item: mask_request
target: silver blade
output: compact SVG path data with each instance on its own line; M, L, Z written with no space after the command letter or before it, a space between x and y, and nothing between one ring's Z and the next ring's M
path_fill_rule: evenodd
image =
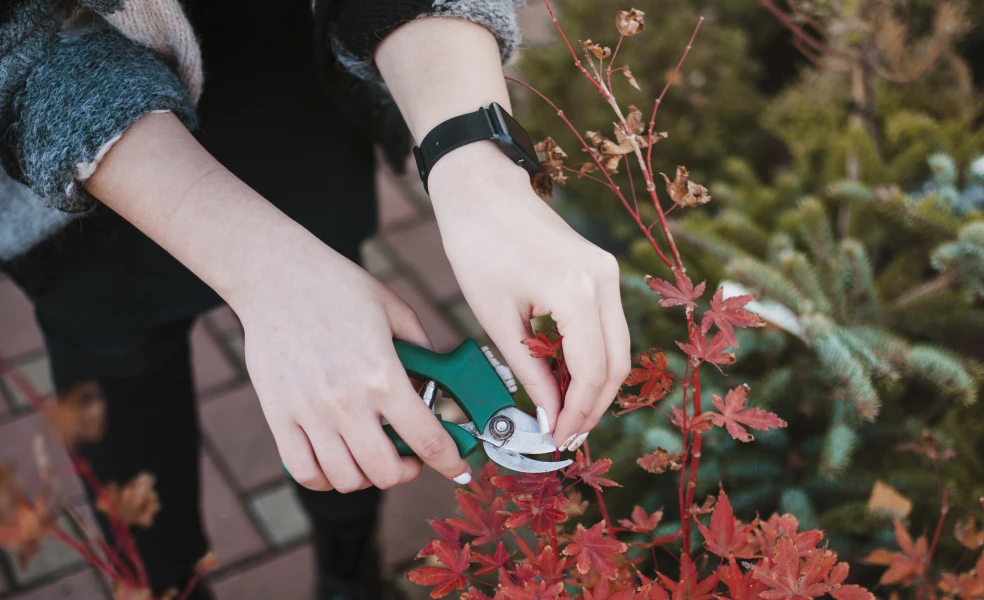
M500 465L508 469L520 472L531 473L543 473L555 471L570 465L573 461L568 459L563 461L549 462L532 459L517 453L501 449L486 441L484 445L485 450L490 459Z
M530 433L516 430L508 439L500 441L489 435L479 432L472 422L459 425L474 437L488 443L493 444L499 449L527 454L540 454L552 452L558 450L551 434Z

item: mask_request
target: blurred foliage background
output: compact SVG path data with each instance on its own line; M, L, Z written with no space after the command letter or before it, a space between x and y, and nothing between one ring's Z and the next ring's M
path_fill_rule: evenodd
M949 533L958 519L979 510L984 491L984 415L977 396L984 376L984 110L984 34L984 4L922 0L800 0L792 20L823 44L820 50L803 43L762 4L751 0L640 0L630 5L646 12L647 32L624 41L616 65L628 64L643 90L637 92L620 76L612 84L622 106L639 105L646 117L701 15L707 19L682 70L661 107L655 130L669 133L654 149L654 171L671 173L681 164L712 193L710 205L674 211L671 224L693 281L760 294L757 307L770 326L740 332L737 364L705 382L708 396L748 382L753 403L776 412L790 423L787 429L760 435L756 444L743 446L718 430L707 434L699 498L724 483L740 517L791 511L805 527L825 528L836 551L864 572L862 560L873 548L893 544L891 517L867 510L875 481L885 482L913 501L905 519L914 532L932 532L941 513L937 476L924 455L897 447L920 441L925 430L954 452L939 474L953 504L936 561L940 568L953 569L965 552ZM623 296L637 351L659 347L683 370L672 340L687 339L679 315L658 306L642 275L669 277L614 197L594 181L574 177L555 192L558 209L587 236L614 252L623 264ZM612 477L625 487L605 493L613 512L626 515L636 502L648 509L676 507L674 475L653 479L633 459L657 447L679 450L679 434L657 411L638 411L619 418L609 417L592 437L593 452L616 460ZM575 70L565 47L557 40L528 50L519 65L521 77L555 101L580 130L611 130L611 110ZM568 36L615 47L614 13L631 3L576 0L553 1ZM517 112L537 140L552 135L577 164L578 143L547 105L517 89ZM775 6L788 15L791 4L776 0ZM624 169L615 179L628 190ZM681 400L671 394L661 407Z

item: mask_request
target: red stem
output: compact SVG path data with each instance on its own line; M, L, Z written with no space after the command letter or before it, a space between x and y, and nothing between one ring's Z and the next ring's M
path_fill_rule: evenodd
M603 495L599 489L593 487L599 508L601 512L607 528L611 532L614 528L614 524L609 515L607 507L604 500ZM585 440L584 447L584 453L587 464L591 465L592 462L589 443Z
M55 526L51 530L59 540L68 546L87 562L115 581L126 581L121 575L114 570L112 566L108 564L86 548L84 544L69 534L59 527Z
M682 390L682 418L681 429L682 437L681 464L678 489L678 502L679 506L682 538L684 542L684 552L689 551L689 533L690 525L685 491L687 467L689 452L689 443L687 439L687 398L690 380L690 364L688 359L684 377L685 381Z
M664 96L671 86L677 75L693 44L693 42L705 18L700 17L697 24L683 53L661 92L659 96L655 101L653 111L649 122L648 137L648 144L646 162L651 166L651 157L653 145L653 134L656 116Z
M551 6L549 0L543 0L546 8L556 28L574 60L576 66L584 75L604 97L608 98L611 94L600 82L596 81L584 67L569 41L555 16Z
M917 600L921 600L927 597L927 590L930 574L930 568L941 533L949 511L949 492L943 488L941 498L941 512L932 540L927 556L921 583L916 596Z
M607 86L610 91L612 88L611 80L612 66L618 53L625 36L621 34L619 40L613 53L609 60L609 64L606 70L606 76Z
M701 456L701 447L702 433L696 430L693 434L692 450L690 454L690 460L689 473L690 477L686 492L686 502L688 510L693 505L700 460ZM693 415L695 419L701 414L700 366L694 369L692 380L694 386L693 401ZM683 550L689 553L690 544L689 533L690 531L688 518L688 527L685 534Z
M562 170L573 173L577 174L579 178L584 177L594 180L603 185L607 188L611 189L611 186L606 182L591 175L587 173L583 173L579 170L563 165L561 165Z
M652 247L661 259L668 267L673 268L673 264L662 251L649 231L642 222L638 212L632 210L624 196L600 161L593 153L589 153L599 170L604 174L612 190L617 196L643 232ZM522 85L537 95L552 108L574 134L583 147L587 150L591 148L563 112L548 98L538 90L522 80L507 76L506 79Z

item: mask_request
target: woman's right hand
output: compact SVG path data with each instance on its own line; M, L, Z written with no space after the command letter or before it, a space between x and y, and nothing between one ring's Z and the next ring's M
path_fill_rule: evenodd
M247 367L286 468L298 482L309 489L349 492L372 485L384 489L412 480L421 470L420 459L400 457L381 427L380 418L385 418L423 461L447 477L466 484L469 478L469 464L460 457L453 441L415 391L396 354L392 340L396 338L431 349L430 342L413 310L389 289L354 264L312 238L294 246L278 264L283 266L262 288L231 295L230 302L244 324Z

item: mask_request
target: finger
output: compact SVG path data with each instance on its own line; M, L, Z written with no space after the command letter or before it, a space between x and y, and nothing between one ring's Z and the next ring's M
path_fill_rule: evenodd
M322 470L334 489L342 493L349 493L372 486L372 483L361 470L353 458L341 436L336 432L321 431L314 435L307 431L308 436Z
M471 479L469 464L460 455L454 442L431 411L407 383L399 388L399 393L393 395L384 408L383 415L406 443L422 461L446 477L460 484L468 483Z
M545 411L551 430L556 426L561 405L560 389L546 359L534 358L522 341L534 336L530 323L530 316L517 313L501 319L487 329L487 333L501 353L504 360L536 405Z
M412 460L407 464L401 460L394 445L382 430L378 415L368 413L357 422L347 423L341 429L343 438L351 454L361 470L378 489L388 489L410 480L421 470L418 465L414 470L413 463L419 464L419 460Z
M622 306L620 288L616 274L615 280L602 288L599 292L601 300L601 308L600 315L607 356L607 380L602 389L602 393L592 412L583 425L583 431L587 432L594 428L609 409L631 368L631 344L629 331Z
M284 468L297 483L306 488L315 491L325 491L333 489L331 483L322 470L313 450L310 441L301 428L295 424L284 427L271 427Z
M584 427L586 419L591 416L608 378L607 360L599 313L592 303L576 312L554 314L560 334L564 336L563 351L571 376L571 382L565 398L563 407L558 418L555 435L559 447L566 449L565 444L572 436L585 433Z
M433 350L433 345L414 310L405 302L393 292L387 304L386 309L392 331L394 337L403 341L422 347Z

